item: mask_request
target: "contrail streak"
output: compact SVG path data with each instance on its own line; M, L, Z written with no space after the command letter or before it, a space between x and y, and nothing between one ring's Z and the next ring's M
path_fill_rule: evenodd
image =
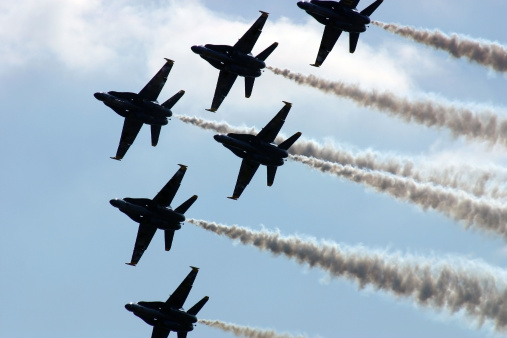
M390 293L398 297L410 298L419 305L433 308L437 310L444 309L452 313L462 311L481 325L487 320L491 320L495 325L495 330L504 331L507 327L507 293L505 283L505 272L480 263L458 259L431 259L372 251L362 247L356 248L341 246L335 243L306 239L296 236L281 236L279 232L255 231L244 227L223 225L202 220L188 219L189 223L245 244L256 246L259 250L268 251L275 255L283 255L301 264L307 264L311 267L317 267L324 270L334 277L343 277L358 283L360 288L368 286Z
M399 25L392 23L389 24L376 21L372 21L373 24L382 28L388 31L434 48L445 51L456 58L460 58L464 57L470 61L489 67L499 72L507 72L507 49L498 43L476 40L468 38L455 34L447 35L438 30L433 31L414 28L416 27Z
M448 128L454 136L463 136L468 140L474 139L487 142L492 145L497 143L507 147L507 120L501 119L491 111L483 111L476 113L467 108L455 105L428 99L420 101L413 101L400 97L389 91L380 92L375 90L365 90L356 85L338 81L328 81L312 75L307 76L297 73L268 66L267 68L277 75L281 75L301 85L306 85L321 90L321 91L350 99L360 106L373 108L399 118L407 122L415 122L430 127Z
M218 320L212 320L200 319L198 322L206 325L212 327L220 329L226 332L232 333L238 337L261 338L303 338L307 336L300 336L302 335L295 336L285 333L278 333L272 330L266 330L253 327L244 326L240 326L235 324L223 322Z
M354 166L361 169L368 169L387 172L399 176L412 178L420 182L430 182L438 185L462 190L479 197L503 198L507 197L507 191L503 182L507 182L507 173L493 167L482 169L466 165L445 166L440 164L437 168L429 166L425 168L417 167L413 160L393 155L386 155L370 150L355 153L342 147L330 143L326 144L321 144L315 141L301 138L288 150L292 154L318 158L327 161ZM196 117L191 117L179 115L174 116L186 123L194 125L206 130L210 130L221 133L246 133L255 134L258 132L253 128L240 128L232 126L224 122L218 122L206 120ZM278 144L283 141L284 137L279 137L275 140Z
M507 241L507 209L491 200L478 199L460 191L438 187L425 183L419 183L409 178L405 178L379 172L360 169L350 166L346 166L300 155L291 155L290 158L325 173L330 173L367 186L376 190L387 194L399 200L412 202L425 210L430 209L441 212L454 219L465 223L466 228L473 227L502 235Z

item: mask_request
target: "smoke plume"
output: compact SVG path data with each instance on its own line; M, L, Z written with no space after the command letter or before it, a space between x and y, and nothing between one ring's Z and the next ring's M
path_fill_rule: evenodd
M312 75L307 76L297 73L272 67L266 67L271 71L301 85L307 85L327 93L332 93L338 96L349 98L360 106L373 108L399 118L407 122L415 122L430 127L446 128L450 130L453 136L464 136L468 141L473 139L487 142L492 145L497 144L507 147L507 120L501 119L491 111L474 112L467 108L452 104L428 99L420 101L413 101L400 97L389 91L380 92L375 90L365 90L356 85L335 81L328 81Z
M200 319L199 322L208 326L220 329L226 332L232 333L237 337L260 338L303 338L307 336L293 336L289 334L285 333L278 333L272 330L266 330L253 327L235 325L235 324L223 322L218 320L212 320Z
M465 58L471 61L491 68L499 72L507 72L507 49L498 43L476 40L456 35L458 34L447 35L438 30L431 31L408 26L404 26L391 23L388 24L376 21L372 21L373 24L393 33L434 48L445 51L456 58Z
M256 246L259 250L268 251L276 256L282 255L299 263L322 269L335 277L342 277L357 282L361 289L369 285L377 290L385 291L397 297L409 298L417 304L439 310L446 310L453 314L460 311L475 320L478 325L482 325L486 320L492 320L497 331L504 331L507 327L507 295L504 271L497 270L482 263L457 259L431 259L372 251L362 247L355 248L342 246L328 242L320 242L295 236L282 237L279 232L256 231L234 225L228 226L201 220L189 219L187 222L245 244Z
M465 223L466 228L473 227L499 234L507 241L507 210L495 201L476 198L463 192L437 187L431 184L417 182L412 179L400 177L375 171L368 171L350 166L346 166L300 155L291 155L290 158L325 173L330 173L367 186L376 190L387 194L399 200L414 203L425 210L430 209L441 212L454 219Z
M370 150L355 152L340 146L331 143L321 144L315 141L301 138L288 150L290 154L307 156L344 165L350 165L362 169L388 172L394 175L411 178L417 181L431 183L442 186L462 190L479 197L503 198L507 197L507 191L503 182L507 182L507 173L498 168L492 167L482 169L463 164L448 166L439 164L434 166L426 165L427 160L419 161L425 165L417 165L413 160L394 155L387 155ZM258 132L253 128L240 128L231 126L225 122L216 122L194 117L175 115L175 117L186 123L194 125L206 130L210 130L221 133L246 133L255 134ZM284 137L277 137L276 144L284 141Z

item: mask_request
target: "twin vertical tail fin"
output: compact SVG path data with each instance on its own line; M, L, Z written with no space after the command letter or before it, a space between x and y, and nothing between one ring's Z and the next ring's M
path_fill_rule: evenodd
M366 8L360 12L361 14L369 17L380 5L381 3L382 5L383 0L377 0Z
M179 92L174 95L162 104L163 107L169 109L171 109L179 100L185 93L185 91L184 90L180 90Z
M193 195L193 196L183 203L180 206L173 210L181 214L184 214L192 205L197 199L198 197L197 195Z
M278 45L278 42L275 42L259 54L255 57L260 60L265 61L270 54L275 50Z
M354 53L356 49L360 33L354 32L350 32L349 35L349 51L350 53Z
M277 166L267 166L267 185L272 187L274 180L276 174Z
M278 148L286 150L288 150L293 144L301 135L302 133L300 132L298 132L296 133L286 140L279 145L278 144Z
M164 231L165 241L165 251L169 251L171 249L174 236L175 231L173 230L166 230Z
M209 298L210 297L206 296L202 299L186 312L189 314L196 316L198 313L206 303L209 299Z

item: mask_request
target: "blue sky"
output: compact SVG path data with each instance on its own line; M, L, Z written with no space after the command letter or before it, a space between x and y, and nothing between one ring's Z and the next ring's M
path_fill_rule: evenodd
M138 226L107 203L114 197L153 197L176 171L180 162L189 168L173 204L178 205L195 193L200 197L186 216L254 228L278 229L287 236L295 233L345 244L431 257L461 256L504 268L507 252L502 238L470 230L438 213L425 211L354 183L326 175L289 161L279 169L273 187L266 187L265 168L260 169L238 202L225 199L232 194L241 160L212 139L213 134L173 119L163 129L158 147L150 146L149 128L144 127L122 162L112 161L120 137L122 119L92 96L96 91L139 91L163 64L165 56L176 61L159 100L164 101L182 88L187 93L174 108L173 113L226 121L237 126L263 127L283 106L282 99L294 104L282 131L288 135L300 130L305 138L333 142L358 151L367 149L414 158L420 162L469 164L475 166L506 165L505 150L452 137L449 132L406 123L376 111L357 107L353 102L299 86L267 71L256 82L251 99L244 98L243 80L239 79L217 113L208 113L219 72L189 50L193 44L233 44L259 15L258 9L271 13L253 53L258 53L276 40L281 44L268 60L269 65L382 90L387 89L411 98L433 96L475 107L493 107L500 116L506 115L505 76L391 34L373 25L361 37L355 54L349 54L347 36L343 35L320 70L309 66L315 59L324 27L296 6L296 1L150 1L141 5L134 1L17 1L15 5L0 2L0 19L6 28L0 32L0 98L4 105L0 120L2 235L0 239L0 303L0 337L149 337L151 328L122 307L127 302L145 300L165 300L194 265L201 268L187 303L187 308L206 295L211 296L200 317L320 337L478 337L493 334L488 323L480 329L463 315L434 311L368 288L361 289L347 280L329 278L326 273L238 244L187 224L176 233L172 251L164 252L162 233L157 234L136 268L124 265L131 257ZM463 34L505 44L503 18L507 5L504 1L415 1L388 0L374 13L374 19ZM189 337L220 337L228 335L200 324ZM369 4L361 1L360 10Z

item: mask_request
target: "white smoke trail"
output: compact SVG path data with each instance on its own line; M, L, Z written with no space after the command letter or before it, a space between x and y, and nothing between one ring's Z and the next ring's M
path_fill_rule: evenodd
M382 28L388 31L439 50L445 51L456 58L460 58L464 57L470 61L489 67L499 72L507 72L507 49L503 46L495 42L481 41L472 39L455 34L447 35L438 30L433 30L417 29L411 26L406 26L390 23L389 24L376 21L372 21L373 24Z
M290 158L325 173L330 173L367 186L381 192L386 193L399 200L411 202L425 210L430 209L441 212L455 220L465 223L466 228L472 227L501 235L507 241L507 209L493 200L478 199L463 192L439 187L425 183L419 183L409 178L405 178L379 172L360 169L347 165L346 166L300 155L291 155Z
M458 165L448 166L438 165L438 168L423 166L416 167L416 163L412 160L393 155L386 155L370 150L355 153L343 147L329 143L324 145L312 140L301 138L289 149L290 154L312 157L345 165L350 165L362 169L368 169L387 172L399 176L412 178L420 182L429 182L439 185L465 191L479 197L503 198L507 197L507 191L503 182L507 182L507 173L499 168L490 167L482 169L466 165ZM196 117L191 117L179 115L174 116L186 123L192 124L206 130L211 130L221 133L246 133L255 134L258 132L253 128L240 128L231 126L225 122L218 122L206 120ZM283 142L284 138L278 137L275 142Z
M362 247L346 247L330 242L317 242L312 239L306 239L296 236L281 236L279 232L257 231L235 225L228 226L202 220L188 219L189 223L242 243L256 246L259 250L268 251L275 255L283 255L299 263L323 269L334 277L344 277L358 283L360 288L370 286L377 290L388 292L398 297L410 298L417 304L439 310L444 309L453 314L462 311L481 325L487 320L492 320L497 331L505 331L507 327L507 305L506 272L480 263L458 259L431 259L372 251Z
M493 111L474 112L467 108L456 105L428 99L420 101L413 101L400 97L390 91L379 92L375 90L365 90L356 85L346 83L338 81L328 81L312 75L307 76L297 73L268 66L267 68L276 74L291 80L301 85L307 85L327 93L332 93L338 96L349 98L360 106L374 108L389 115L400 118L407 122L415 122L430 127L444 127L450 130L453 136L463 136L468 140L473 139L486 142L492 145L497 143L507 148L507 119L500 119Z
M212 327L220 329L226 332L232 333L237 337L260 338L302 338L307 337L301 335L295 336L285 333L278 333L272 330L268 330L245 326L240 326L235 324L223 322L218 320L212 320L200 319L198 322L206 325Z

